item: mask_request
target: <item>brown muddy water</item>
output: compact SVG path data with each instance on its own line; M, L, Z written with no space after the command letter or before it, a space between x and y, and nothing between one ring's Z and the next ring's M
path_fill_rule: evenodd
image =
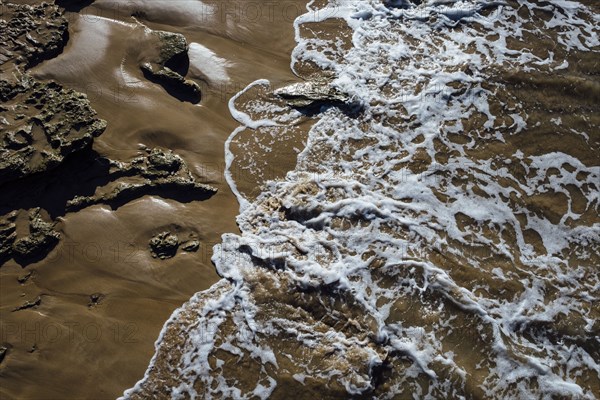
M65 158L57 168L17 178L2 186L3 231L34 240L36 228L58 244L37 260L23 258L32 242L16 242L0 272L1 317L0 394L8 398L190 398L539 399L594 399L600 397L600 106L598 4L592 1L442 1L324 0L305 2L96 1L67 4L68 40L59 55L48 44L46 53L25 53L28 66L13 56L27 51L17 43L3 54L3 79L19 67L40 82L55 81L88 95L90 105L107 124L90 149ZM23 137L35 148L29 164L45 168L41 129L52 129L53 118L47 116L23 131L3 133L9 149L26 147ZM35 94L22 103L7 89L6 124L20 126L43 107L34 98L46 95L25 79L18 90ZM74 123L73 137L102 123L87 124ZM168 245L173 239L174 234L182 244L175 253ZM181 37L164 32L183 34L187 57L181 55ZM39 220L57 222L52 230ZM21 36L35 47L36 38Z
M115 399L142 377L154 352L154 343L167 317L194 293L207 289L219 279L210 260L213 246L225 232L239 232L235 222L239 206L223 177L225 140L237 125L228 112L227 100L249 83L267 74L275 84L295 80L289 69L289 54L294 46L292 22L304 5L302 1L285 1L285 9L262 3L178 1L118 2L101 0L67 7L68 40L61 54L36 66L28 72L39 81L54 81L85 94L99 117L108 122L105 132L94 141L93 150L99 156L125 162L144 153L143 149L159 147L179 155L199 181L219 189L216 195L203 201L143 195L113 209L107 204L94 205L78 212L54 213L61 239L45 259L21 265L11 258L0 269L0 295L1 345L9 349L0 364L0 397L42 399ZM156 53L156 45L146 33L150 29L184 34L192 60L186 77L200 84L202 100L197 104L181 101L145 77L137 64L145 55ZM27 210L37 206L60 209L66 193L82 194L81 186L93 192L95 176L81 160L69 160L66 167L30 184L13 183L16 188L0 200L19 213L20 233L26 232ZM165 230L177 234L182 241L190 237L201 243L198 252L179 251L175 257L164 260L152 258L148 244L153 236ZM40 305L13 312L16 307L40 297ZM292 169L294 159L286 158L275 168ZM5 64L2 74L13 74ZM251 176L241 177L253 185ZM37 190L26 189L34 184Z

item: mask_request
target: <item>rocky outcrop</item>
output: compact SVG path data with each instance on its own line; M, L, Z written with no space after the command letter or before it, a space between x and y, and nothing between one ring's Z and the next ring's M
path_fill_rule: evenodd
M177 236L167 231L165 231L155 236L149 241L149 245L152 257L156 258L165 259L171 258L175 256L180 244Z
M52 58L60 53L68 39L68 23L57 5L45 3L35 5L15 4L0 1L2 12L0 20L0 71L13 65L29 68L46 59Z
M0 364L2 363L8 352L8 347L4 346L0 346Z
M197 181L181 158L170 151L157 148L151 150L147 150L147 154L136 158L128 163L106 160L111 166L111 185L99 189L93 196L78 196L67 202L66 211L76 211L95 204L107 204L116 208L136 198L146 195L171 195L175 197L182 195L195 199L207 199L217 192L216 188L201 183Z
M29 259L41 255L47 254L58 242L60 238L60 233L54 230L55 224L44 221L40 214L40 209L35 209L30 213L29 230L29 235L14 241L12 248L12 252L15 257L20 258Z
M156 42L157 54L153 57L149 57L143 61L140 65L145 77L151 81L159 84L165 88L169 93L183 101L188 101L194 103L199 102L201 97L200 87L195 82L184 77L189 66L188 47L185 37L181 34L163 31L151 31L152 40Z
M34 299L25 301L21 306L16 307L13 311L13 312L20 311L32 308L35 308L41 305L42 300L43 299L39 296Z
M38 208L31 211L29 217L29 235L19 238L17 234L15 221L18 213L14 211L0 220L0 263L13 257L21 261L29 262L38 258L42 258L57 244L60 239L60 233L54 229L55 223L44 221L41 215L41 210Z
M181 247L182 250L186 252L195 252L199 250L200 246L200 242L197 240L189 240L191 241L184 242Z
M292 84L275 90L274 94L286 100L287 104L293 107L300 108L310 107L324 103L348 103L349 97L334 87L328 82L324 80L323 81L315 80L316 81L303 82Z
M16 212L11 212L6 218L0 219L0 263L2 263L5 259L9 258L12 253L12 248L13 244L16 239L16 226L15 221L17 214Z
M0 120L0 185L12 180L51 169L61 164L66 156L90 147L94 139L104 131L107 122L97 118L85 95L66 88L55 82L41 83L25 75L12 81L0 80L0 100L4 103L0 106L3 116Z

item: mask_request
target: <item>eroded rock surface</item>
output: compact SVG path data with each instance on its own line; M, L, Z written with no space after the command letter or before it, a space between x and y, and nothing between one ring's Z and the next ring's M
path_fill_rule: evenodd
M185 37L181 34L163 31L151 31L151 39L156 42L157 53L155 56L146 58L140 65L140 67L147 79L152 81L161 85L172 95L184 101L195 103L199 102L201 97L200 87L195 82L184 77L187 72L189 66L188 47Z
M12 253L12 248L13 244L16 239L16 228L15 219L18 213L14 212L8 215L4 218L0 219L0 262L9 257Z
M13 65L27 67L31 67L46 59L52 58L61 52L68 38L68 23L57 5L43 3L34 5L16 4L0 1L0 72Z
M216 188L198 182L182 159L170 151L157 148L147 151L146 155L138 157L128 163L106 160L111 166L110 173L112 180L110 184L98 190L91 196L78 196L67 202L66 207L68 211L75 211L96 204L109 204L115 208L131 200L148 194L167 195L171 194L175 197L182 195L197 199L206 199L217 192Z
M154 258L166 259L171 258L175 256L180 244L179 239L176 235L166 231L155 236L149 241L149 245L151 253Z
M13 245L13 251L16 256L26 257L32 257L44 252L46 252L58 242L60 238L60 233L54 230L55 224L44 221L40 214L40 209L35 209L30 214L29 231L29 235L23 238L16 240Z
M0 184L29 175L46 171L60 165L66 156L90 147L94 139L104 131L107 123L97 117L86 96L54 82L43 83L35 80L26 74L11 81L4 79L0 80L0 106L3 116L0 120Z
M53 222L48 222L43 219L39 207L30 211L28 226L29 235L18 238L16 219L19 214L15 211L0 219L0 263L12 257L27 262L37 258L43 258L58 242L61 236L59 232L54 229L56 224Z

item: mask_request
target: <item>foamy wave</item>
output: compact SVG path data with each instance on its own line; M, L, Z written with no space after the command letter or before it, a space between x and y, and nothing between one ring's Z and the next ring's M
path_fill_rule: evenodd
M374 398L551 398L556 397L595 398L600 386L598 300L600 296L599 253L600 248L598 126L592 116L596 109L576 94L582 90L599 95L581 69L571 73L575 58L581 58L582 69L598 50L597 14L579 3L568 1L529 2L447 1L336 1L318 10L308 6L308 13L296 21L297 44L292 65L297 72L323 69L360 110L334 106L322 106L296 168L282 180L267 183L264 193L252 202L238 192L231 174L227 176L243 207L238 220L243 235L225 234L212 259L223 280L206 292L199 293L171 317L157 343L157 352L144 379L124 396L133 398L159 394L176 398L283 398L293 393L332 399L364 394ZM232 113L245 129L286 129L297 114L290 110L288 118L266 119L268 106L238 104L242 92L230 101ZM300 25L324 23L334 17L346 23L348 36L302 38ZM557 109L563 122L558 126L537 109L541 102ZM580 106L578 117L554 104L557 94ZM584 82L575 89L560 88L566 82ZM228 151L228 167L234 155ZM274 104L273 115L282 111Z

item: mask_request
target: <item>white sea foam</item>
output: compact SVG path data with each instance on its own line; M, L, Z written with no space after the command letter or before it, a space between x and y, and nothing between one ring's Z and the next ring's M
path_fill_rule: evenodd
M564 61L509 46L508 41L534 31L512 2L458 1L391 2L331 0L323 14L311 9L297 20L293 69L306 60L332 72L334 85L362 107L358 113L339 107L322 107L296 166L283 180L268 183L259 198L251 203L240 194L229 170L234 156L228 146L243 129L286 129L286 118L265 118L263 107L237 105L242 95L268 81L257 81L229 101L231 114L241 125L226 143L227 179L240 202L240 235L225 234L212 259L223 280L207 292L198 294L170 318L179 322L194 309L194 324L189 324L183 359L176 363L179 384L172 395L206 398L268 396L277 385L278 371L287 356L294 361L286 372L300 383L309 379L341 385L351 395L377 393L377 397L462 398L478 393L487 398L595 398L600 366L589 349L597 344L597 312L593 309L600 296L600 275L592 263L600 247L600 222L583 214L598 214L600 169L561 151L527 155L519 149L504 155L493 151L473 158L472 152L491 143L507 143L530 128L530 117L520 104L509 105L510 95L494 77L493 68L514 69L532 73L564 68ZM554 33L561 51L598 51L597 16L576 1L551 0L543 4L527 1L517 3L524 10L549 10L552 17L543 25ZM300 24L323 21L326 15L343 19L352 30L352 48L340 54L321 38L302 38ZM216 348L260 364L256 386L249 388L223 377L227 370L210 371L209 359ZM532 207L534 199L549 195L566 197L566 212L556 220ZM270 312L292 290L299 290L300 308L308 315L305 319ZM312 296L335 318L344 319L344 327L311 320ZM377 392L373 378L376 368L392 367L385 391ZM284 343L287 337L303 350L291 356L271 343ZM199 339L203 326L223 326L230 319L234 326ZM573 187L579 191L585 210L574 207ZM323 349L333 349L335 361L319 358ZM532 244L527 232L534 232L542 244ZM148 384L149 374L128 395ZM467 140L454 142L450 135L462 134ZM476 388L469 386L474 375L480 375ZM199 381L204 392L198 393L193 385ZM498 113L496 106L501 103L507 111ZM263 285L270 294L259 294ZM240 336L242 329L253 334Z

